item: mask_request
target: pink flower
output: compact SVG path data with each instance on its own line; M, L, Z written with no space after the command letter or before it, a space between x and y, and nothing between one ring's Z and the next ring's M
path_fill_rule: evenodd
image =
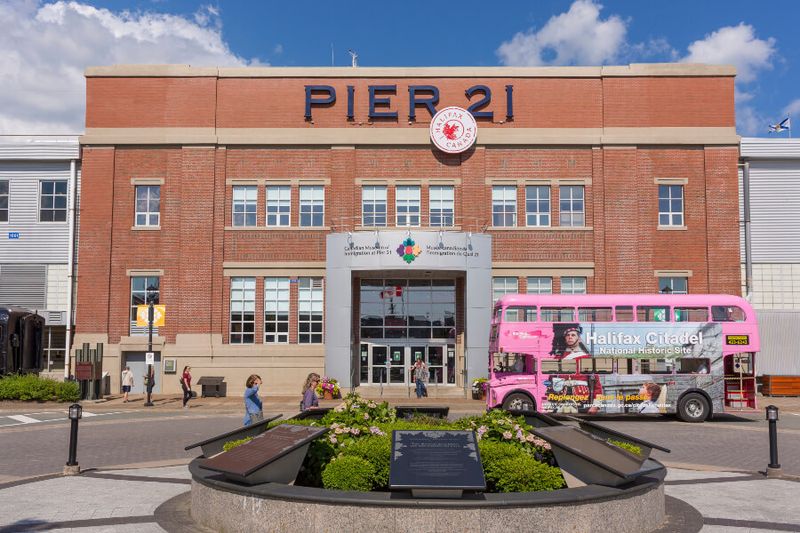
M512 438L512 434L510 431L506 431L502 433L504 439L508 439L507 440Z

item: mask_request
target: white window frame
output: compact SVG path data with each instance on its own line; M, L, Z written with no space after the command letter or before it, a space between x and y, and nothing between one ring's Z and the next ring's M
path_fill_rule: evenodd
M684 186L676 184L658 184L658 202L659 206L658 225L662 227L680 227L684 226ZM666 210L662 209L662 202L666 202ZM678 210L673 210L673 206L677 203ZM674 193L678 193L677 197Z
M256 277L231 277L229 324L229 344L255 344L255 327ZM234 331L234 324L238 324L241 326L240 331ZM251 326L251 331L245 331L246 324ZM248 313L252 318L247 317ZM236 314L240 315L235 317Z
M550 186L542 185L526 185L526 223L527 227L549 227L551 224L551 197Z
M321 185L301 185L299 188L299 225L302 227L324 227L325 186ZM304 221L304 217L309 220Z
M493 305L502 296L506 294L514 294L518 293L519 287L519 281L517 277L506 276L492 277L492 295Z
M291 185L268 185L266 188L266 226L271 227L289 227L291 224Z
M0 180L0 187L4 184L5 192L0 192L0 223L6 223L9 221L10 213L10 180ZM2 204L5 204L5 207L2 207ZM2 200L6 200L3 203Z
M517 185L494 185L492 188L492 227L517 227ZM510 224L508 218L508 217L510 217Z
M366 227L386 227L388 215L387 212L387 187L384 185L362 185L362 225ZM372 207L371 215L367 215L367 210L364 208L368 205ZM382 213L378 213L378 207L382 207ZM368 217L371 217L371 221Z
M298 305L297 314L298 336L297 340L298 344L322 344L324 340L324 279L317 277L299 277L297 282L298 288Z
M581 227L585 226L585 187L582 185L561 185L559 188L559 225L563 227Z
M395 189L396 227L420 227L420 212L421 187L417 185L397 185Z
M553 280L552 277L546 276L531 276L527 278L527 294L552 294L552 284Z
M160 227L160 209L161 185L135 185L135 218L134 225L137 227ZM140 211L140 199L139 195L140 191L146 191L143 200L145 203L145 209ZM153 189L157 189L158 193L157 198L152 195ZM150 210L153 206L151 202L155 202L155 210ZM140 217L143 217L143 223L140 223Z
M455 222L454 201L454 187L447 185L433 185L429 187L429 218L431 227L453 227Z
M130 308L129 315L129 333L131 336L138 335L148 335L148 326L137 326L137 315L138 305L146 305L151 302L155 305L160 303L160 285L161 277L156 275L143 275L139 276L130 276L130 295L129 304ZM139 290L134 288L136 280L144 279L144 290ZM134 294L142 294L142 303L134 303ZM152 280L156 280L157 289L151 289L152 284ZM158 336L158 327L153 326L153 334Z
M257 215L258 193L258 187L254 185L235 185L232 189L232 218L231 222L233 227L254 227L258 225Z
M289 344L290 304L290 279L286 277L264 277L264 344Z
M68 199L68 181L59 179L48 179L39 181L38 221L44 223L63 223L67 222ZM64 220L42 220L42 211L52 212L54 219L57 212L63 212ZM43 190L45 183L53 183L53 192L45 194ZM55 207L56 198L64 197L64 207ZM59 194L56 190L57 185L62 183L64 184L64 192ZM43 200L50 197L51 203L51 207L43 207Z
M587 278L582 276L570 276L566 277L561 277L561 294L587 294Z
M680 294L688 294L688 276L661 276L658 278L659 284L659 293ZM675 288L676 282L682 282L684 286L681 291ZM669 291L664 290L668 287Z

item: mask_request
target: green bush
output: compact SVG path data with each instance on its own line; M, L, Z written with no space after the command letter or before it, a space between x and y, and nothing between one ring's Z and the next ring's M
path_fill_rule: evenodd
M246 437L246 438L225 442L223 446L223 451L226 452L237 447L246 443L252 440L252 437Z
M511 443L488 441L484 439L479 445L488 492L524 492L557 490L564 486L564 480L559 469L540 462L526 451Z
M372 436L360 439L346 446L343 450L340 455L345 456L358 457L370 463L375 469L372 490L386 490L388 487L390 466L391 444L390 436L388 434L384 436Z
M60 382L46 378L41 378L34 374L26 374L22 375L11 375L0 378L0 400L45 401L51 401L74 402L80 400L80 388L76 382Z
M610 444L626 450L636 455L642 456L641 447L625 441L616 440L612 439L608 439L607 442Z
M343 455L332 460L325 468L322 473L323 486L327 489L359 491L371 491L376 473L376 468L368 461L360 457Z

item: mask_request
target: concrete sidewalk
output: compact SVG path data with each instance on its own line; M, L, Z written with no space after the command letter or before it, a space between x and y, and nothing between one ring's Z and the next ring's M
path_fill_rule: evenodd
M207 531L192 522L189 512L190 475L185 464L155 468L92 470L75 477L55 476L0 486L0 533L23 531L43 531L58 532L75 531L108 532L170 532ZM768 479L759 473L692 470L669 468L666 485L668 520L658 533L694 532L699 531L711 533L744 533L752 531L800 531L800 516L795 503L800 499L800 479ZM523 528L518 531L542 530L540 525ZM308 530L313 530L314 524L307 524ZM306 531L298 526L297 531Z

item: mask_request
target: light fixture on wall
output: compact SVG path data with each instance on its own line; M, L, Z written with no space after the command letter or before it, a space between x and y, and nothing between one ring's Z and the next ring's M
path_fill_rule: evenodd
M353 236L351 231L348 231L347 234L347 239L348 247L352 249L354 247Z
M471 231L467 233L467 240L466 238L467 249L471 251L472 249L473 248L471 238L472 240L472 233Z
M374 247L379 249L380 245L379 236L379 231L376 229L374 233L375 235L375 243Z
M439 230L438 233L438 246L439 248L443 248L444 247L443 238L443 230Z

